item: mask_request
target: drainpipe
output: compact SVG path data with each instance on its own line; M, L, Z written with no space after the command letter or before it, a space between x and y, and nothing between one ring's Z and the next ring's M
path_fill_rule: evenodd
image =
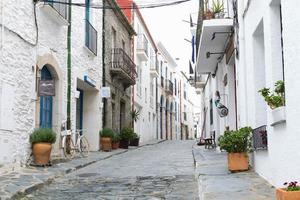
M4 9L4 1L2 1L0 6L1 6L0 10L1 8L1 58L3 58L3 54L4 42L4 13L3 15Z
M106 9L101 9L103 10L102 23L102 66L103 64L102 73L102 84L104 88L106 86L105 71L105 48L106 50L105 43L105 19ZM102 120L102 127L105 127L106 125L106 112L107 102L105 98L102 98L103 107ZM103 5L104 7L105 5L105 0L102 1Z
M67 53L68 51L67 60L67 80L68 84L67 85L67 129L70 130L71 128L71 16L72 8L71 6L72 0L69 0L68 13L68 18L69 22L67 36Z

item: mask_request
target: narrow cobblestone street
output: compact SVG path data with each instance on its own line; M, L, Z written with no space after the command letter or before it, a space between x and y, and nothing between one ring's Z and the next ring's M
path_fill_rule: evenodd
M195 141L167 141L162 143L144 147L122 154L114 156L108 159L96 163L60 178L56 179L53 183L23 198L24 199L109 199L198 199L198 190L197 181L195 178L194 164L192 152L192 147Z

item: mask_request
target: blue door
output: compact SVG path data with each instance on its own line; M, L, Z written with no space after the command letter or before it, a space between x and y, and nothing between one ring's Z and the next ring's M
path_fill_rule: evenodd
M40 127L43 128L52 128L52 115L53 97L51 96L41 96L40 99ZM51 74L47 67L46 66L42 68L41 73L41 79L44 80L51 80L53 79Z

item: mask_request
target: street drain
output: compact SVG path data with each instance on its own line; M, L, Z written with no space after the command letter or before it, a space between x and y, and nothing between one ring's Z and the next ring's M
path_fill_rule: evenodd
M90 177L97 176L100 174L96 173L82 173L84 174L80 174L76 176L83 177Z

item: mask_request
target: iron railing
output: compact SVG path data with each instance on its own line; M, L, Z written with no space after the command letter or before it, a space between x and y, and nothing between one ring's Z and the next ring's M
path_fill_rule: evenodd
M147 56L148 56L148 41L144 34L139 34L137 40L137 49L140 50L144 51Z
M57 10L57 13L65 19L68 20L68 0L60 0L52 1L54 0L49 0L49 1L44 4L46 4L50 5L56 12ZM60 3L57 2L62 2Z
M97 32L95 28L93 27L89 21L90 20L85 20L86 22L86 33L85 44L88 49L93 53L96 55L97 55Z
M266 125L262 125L264 126L261 126L253 130L253 146L255 150L262 149L267 149L268 145L268 139L267 134Z
M112 50L112 66L110 66L114 69L122 69L131 79L135 80L136 72L136 66L134 62L132 60L126 53L123 49L119 48L115 48L113 49Z

